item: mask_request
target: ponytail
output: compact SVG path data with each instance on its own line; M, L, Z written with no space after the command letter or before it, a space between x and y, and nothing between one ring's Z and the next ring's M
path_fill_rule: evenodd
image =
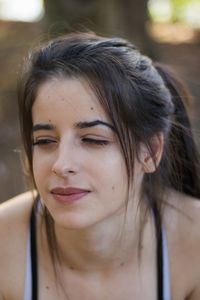
M166 148L163 155L163 159L161 162L161 168L165 171L160 173L165 174L163 180L167 180L169 185L174 189L194 197L200 198L200 161L199 156L192 132L191 125L185 105L189 103L190 98L186 90L180 81L167 69L156 62L155 67L162 78L172 97L175 109L172 124L166 144Z

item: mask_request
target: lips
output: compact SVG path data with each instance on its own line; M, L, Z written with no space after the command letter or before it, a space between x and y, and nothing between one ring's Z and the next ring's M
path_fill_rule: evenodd
M55 188L54 188L50 191L53 197L57 202L62 203L72 203L76 201L80 200L90 192L89 190L73 187L69 187L65 188L61 187L57 187Z

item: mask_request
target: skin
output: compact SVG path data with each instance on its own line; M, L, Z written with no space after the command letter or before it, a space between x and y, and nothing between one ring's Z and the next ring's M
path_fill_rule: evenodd
M134 182L129 193L127 189L127 179L124 161L114 132L108 125L100 124L88 127L79 125L97 120L112 125L89 86L83 80L73 79L55 78L43 84L39 89L33 106L32 113L34 127L33 138L33 168L36 185L43 202L51 214L55 222L55 228L61 261L60 271L64 286L70 299L75 300L126 299L156 300L156 251L155 228L153 219L150 214L146 220L142 244L140 265L138 259L139 217L143 210L137 210L141 184L145 172L153 172L155 167L147 150L141 144L140 161L135 160ZM173 300L195 300L200 299L200 245L199 220L200 208L199 201L171 190L166 190L165 199L166 204L163 220L167 236L167 242L170 260L170 277ZM0 208L0 238L1 242L0 255L0 299L12 300L17 299L23 299L24 277L28 223L33 200L31 193L26 193L2 204ZM39 280L39 299L67 299L61 287L57 290L51 261L48 250L45 232L41 222L41 217L38 213L37 225L38 229ZM64 187L74 186L89 191L83 198L71 204L60 204L51 193L52 189L59 186ZM155 155L158 164L161 157L163 148L163 139L161 135L153 139ZM126 204L128 199L128 207L125 220ZM100 145L93 141L100 140Z
M124 210L124 200L127 196L126 172L123 160L116 139L114 132L106 125L99 125L83 128L79 128L78 123L92 122L98 120L110 124L106 117L104 112L92 94L88 87L77 80L59 80L55 79L45 84L39 89L37 98L33 106L33 122L36 128L38 124L47 124L53 126L52 130L36 130L33 135L33 139L36 144L33 151L33 169L35 181L40 194L45 204L48 208L57 224L66 229L81 229L90 227L114 215L121 215ZM84 201L79 201L72 205L58 205L51 194L51 190L56 187L75 187L84 189L91 192L84 197ZM140 184L142 172L138 169L138 183ZM94 141L98 142L105 141L105 145L94 144ZM44 146L36 143L45 142L46 139L48 144Z

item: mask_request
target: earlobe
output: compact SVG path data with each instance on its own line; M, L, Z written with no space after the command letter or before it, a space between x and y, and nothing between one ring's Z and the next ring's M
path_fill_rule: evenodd
M140 161L142 164L142 168L145 174L146 173L151 173L155 172L159 164L162 157L164 145L164 137L162 133L159 133L151 138L148 144L143 144L141 145L140 154Z
M146 158L142 165L142 170L143 168L144 173L151 173L155 172L156 168L157 170L158 163L157 165L153 158L149 155L148 158Z

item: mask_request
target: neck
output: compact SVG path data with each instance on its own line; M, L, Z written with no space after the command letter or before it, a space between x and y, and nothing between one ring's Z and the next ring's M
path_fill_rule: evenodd
M108 272L119 267L129 264L131 260L138 258L139 244L140 215L139 210L135 211L127 209L126 215L122 212L114 217L113 216L105 220L90 227L82 229L70 230L60 227L55 224L55 231L57 242L59 258L63 265L69 268L82 272Z

